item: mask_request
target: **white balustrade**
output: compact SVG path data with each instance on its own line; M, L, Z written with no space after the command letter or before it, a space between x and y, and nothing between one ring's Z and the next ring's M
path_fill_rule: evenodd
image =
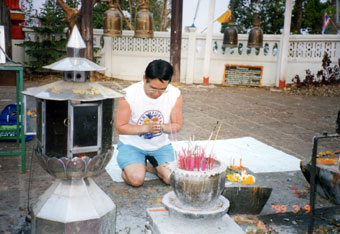
M100 64L107 67L105 74L112 77L128 80L141 80L145 69L148 63L155 59L163 59L169 61L170 53L170 32L155 32L153 38L146 39L140 38L134 38L134 31L124 31L121 37L111 37L103 36L103 29L94 29L93 39L95 48L98 48L96 54L100 59ZM273 86L277 85L279 72L278 71L280 40L282 35L264 35L264 47L260 49L251 49L247 48L248 34L238 34L238 47L234 48L224 48L222 44L223 40L223 34L214 34L212 38L212 51L210 59L210 74L209 83L216 84L222 84L225 66L229 64L238 65L263 66L262 83L263 86ZM333 64L337 64L340 57L340 39L339 35L290 35L289 39L288 64L286 83L292 83L291 79L297 74L303 79L305 76L305 70L310 69L315 75L318 70L322 69L321 62L324 52L327 52L331 57ZM194 29L189 32L182 32L182 39L181 62L181 83L203 83L203 67L206 35L197 33ZM20 62L24 62L30 59L24 52L24 48L14 46L13 53ZM38 36L32 29L24 28L26 40L43 40L43 36ZM13 45L18 43L15 39Z

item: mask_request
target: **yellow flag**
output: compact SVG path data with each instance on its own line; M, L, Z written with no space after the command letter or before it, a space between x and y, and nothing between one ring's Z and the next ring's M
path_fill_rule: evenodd
M217 21L221 23L225 23L229 21L231 18L231 13L232 13L230 9L228 10L220 16L217 20Z

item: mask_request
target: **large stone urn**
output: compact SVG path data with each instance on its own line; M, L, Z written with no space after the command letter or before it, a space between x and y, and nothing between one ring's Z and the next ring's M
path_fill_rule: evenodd
M197 155L190 156L185 159L189 166L190 170L180 169L183 168L188 168L177 161L172 167L173 171L170 178L172 190L163 196L162 202L165 208L148 208L147 213L148 220L146 227L152 234L166 234L170 233L203 234L224 234L228 233L237 234L244 234L244 232L232 219L227 213L230 204L227 198L221 195L225 185L225 174L226 166L220 161L213 159L213 164L209 161L213 158L201 158L197 161ZM208 165L209 168L196 166L203 162L204 165Z
M225 174L226 166L219 161L215 160L212 168L201 171L191 171L178 168L175 168L170 178L171 186L176 196L183 207L191 208L195 208L202 209L210 207L214 207L224 188L225 184Z

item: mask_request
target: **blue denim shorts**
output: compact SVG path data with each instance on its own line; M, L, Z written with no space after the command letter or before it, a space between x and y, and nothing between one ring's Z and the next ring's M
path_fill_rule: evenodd
M117 148L118 151L117 160L119 167L122 169L131 164L141 163L146 164L147 159L148 161L155 167L174 161L174 152L173 148L171 144L166 145L157 150L153 151L146 151L127 144L124 144L120 141L118 141Z

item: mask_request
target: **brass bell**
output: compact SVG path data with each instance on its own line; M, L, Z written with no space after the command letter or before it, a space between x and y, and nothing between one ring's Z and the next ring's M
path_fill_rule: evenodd
M250 31L248 39L248 47L251 48L262 48L263 46L263 32L261 28L260 27L260 19L258 14L255 14L253 22L254 28Z
M135 37L142 38L149 38L153 37L153 15L148 9L149 4L149 0L141 0L140 2L140 6L141 10L137 13L136 17L135 26Z
M122 36L122 26L123 24L122 19L123 17L121 13L117 8L117 0L111 0L110 3L110 9L105 12L104 19L104 36L106 36L117 37Z
M228 47L234 48L232 47L237 47L238 41L238 32L235 26L235 22L229 22L227 27L225 28L223 40L223 46Z

